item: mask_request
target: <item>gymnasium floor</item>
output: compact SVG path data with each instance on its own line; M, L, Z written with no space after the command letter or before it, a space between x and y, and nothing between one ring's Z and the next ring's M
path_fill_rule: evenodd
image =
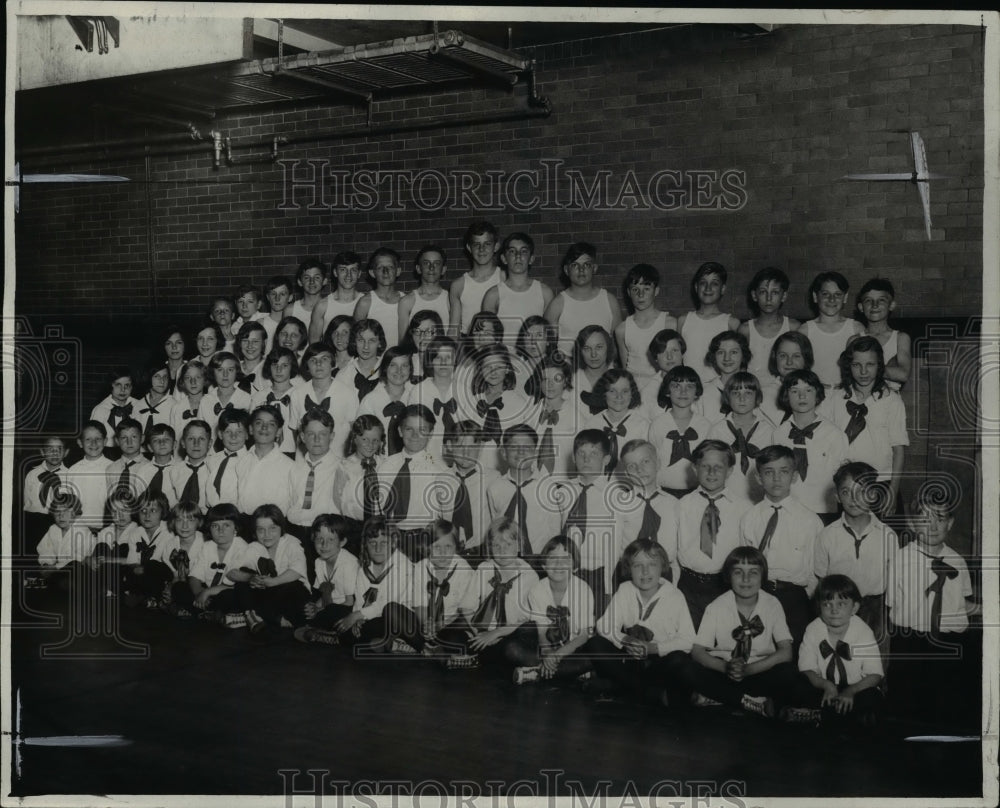
M306 770L320 770L319 779L352 782L358 790L410 793L413 787L439 805L442 791L488 795L500 793L586 795L605 794L753 796L970 797L981 793L980 743L906 742L902 737L942 731L889 718L874 730L849 736L780 724L715 708L660 710L617 701L596 702L573 685L532 684L518 687L486 670L448 671L422 659L352 660L344 650L297 644L288 633L254 641L245 632L196 622L182 623L161 613L121 609L119 642L103 637L80 637L67 644L68 628L42 625L66 609L51 591L23 591L13 604L16 628L12 631L12 691L20 701L20 774L13 777L12 794L283 794L291 784L298 792L333 794L336 789L313 780ZM123 735L128 744L114 747L37 746L26 738ZM141 656L113 658L127 650ZM292 783L290 769L302 772Z

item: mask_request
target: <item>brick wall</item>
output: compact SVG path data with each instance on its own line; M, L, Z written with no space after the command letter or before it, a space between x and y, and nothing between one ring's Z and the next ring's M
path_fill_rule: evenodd
M333 184L311 185L309 160L345 172L384 170L459 172L545 172L545 161L561 161L550 200L569 200L576 171L578 196L606 171L609 202L630 189L638 195L601 208L551 204L528 212L506 208L485 214L503 231L526 229L538 242L537 274L555 284L558 261L569 243L582 237L598 245L602 283L615 288L630 265L651 262L663 272L662 303L675 313L689 308L688 279L701 261L718 260L731 270L727 304L746 317L745 285L755 271L768 263L785 268L793 279L787 311L806 318L806 288L817 271L843 271L855 289L870 275L886 275L896 283L901 317L970 316L981 312L983 151L983 43L979 29L956 26L790 26L751 40L719 25L595 38L535 49L539 93L550 98L555 113L547 119L292 145L282 151L282 162L212 168L210 153L151 158L149 162L100 162L99 168L151 183L24 189L17 225L18 306L35 323L58 322L84 341L84 400L95 401L103 394L99 372L118 359L141 356L147 325L169 319L195 320L213 294L232 293L236 284L294 270L301 256L350 248L364 254L385 243L398 249L409 263L422 242L434 240L446 245L452 277L465 267L459 239L476 210L423 210L407 192L392 209L351 210L310 204L314 195L336 203ZM214 124L238 146L280 135L295 138L364 123L363 110L312 106L298 110L225 118ZM375 126L445 115L479 115L508 110L519 101L493 89L389 100L375 104ZM913 163L905 131L922 133L931 171L948 176L931 184L933 239L926 240L918 192L913 184L840 181L847 172L910 172ZM649 179L662 170L687 172L687 181L705 183L700 207L695 187L679 210L641 204ZM731 180L728 195L714 178L729 170L745 172L745 181ZM713 209L715 199L743 200L739 210ZM425 175L424 202L435 195L433 176ZM301 182L289 200L287 174Z

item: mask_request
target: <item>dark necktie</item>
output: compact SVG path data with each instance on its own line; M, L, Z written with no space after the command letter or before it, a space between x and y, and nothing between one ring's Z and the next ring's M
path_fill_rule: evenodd
M266 403L271 404L277 404L279 403L287 409L290 405L290 395L286 393L284 396L277 396L273 391L269 391L266 398Z
M136 548L140 556L140 564L148 564L154 553L156 546L156 541L159 536L159 530L148 542L141 540L137 541Z
M115 490L118 497L127 498L131 498L131 477L130 470L133 465L135 465L136 461L130 460L125 462L124 466L116 485Z
M703 513L700 528L700 551L711 559L717 539L718 532L721 526L721 517L719 509L715 502L723 496L712 497L703 491L698 492L708 501Z
M943 590L946 580L958 578L958 570L938 557L931 557L931 571L937 578L925 589L925 595L932 595L931 614L931 632L935 634L940 632L941 625Z
M529 479L520 484L514 483L515 491L505 511L505 516L514 521L518 525L520 537L520 553L523 557L530 554L530 544L528 540L528 531L526 522L527 512L527 503L523 493L524 487L531 483L533 479Z
M396 522L403 521L407 517L410 495L410 458L406 457L403 462L401 467L391 485L392 505L390 510L391 518Z
M200 503L200 495L199 472L203 465L196 466L186 463L185 465L191 470L191 474L182 491L180 501L190 501L196 503Z
M312 508L312 500L315 483L315 468L318 466L320 461L312 462L307 459L306 462L309 467L309 472L306 480L302 505L302 510L308 510Z
M556 457L553 435L553 427L559 423L559 410L543 410L539 418L539 426L546 426L539 445L538 461L540 466L545 468L550 474L554 472L555 461Z
M169 560L171 566L177 571L184 570L188 570L190 566L190 561L189 556L186 550L179 548L177 548L170 553Z
M844 430L849 443L853 443L858 436L866 427L866 417L869 411L865 403L857 403L852 400L848 400L845 405L846 409L850 416L849 422Z
M317 403L307 394L304 401L306 411L313 409L317 409L328 410L330 403L330 396L325 397L321 402Z
M482 399L477 402L476 409L479 416L484 418L483 428L482 433L485 440L492 440L499 444L502 432L499 417L499 410L503 409L504 405L502 397L498 397L494 402L490 403Z
M757 614L748 621L743 615L738 613L740 625L733 629L731 636L737 642L731 654L731 659L741 658L745 662L749 662L751 654L753 638L763 633L764 627L761 619Z
M790 437L793 442L793 451L795 459L796 469L801 480L805 482L808 469L808 454L805 445L807 440L813 439L815 431L821 422L817 421L800 430L793 422L790 427Z
M236 452L226 452L226 455L220 464L215 476L213 483L217 495L221 496L221 486L227 466L232 458L236 456Z
M502 581L500 572L497 568L489 581L491 588L490 594L485 598L473 617L472 625L481 630L486 630L492 625L498 627L507 625L506 598L516 580L520 577L520 572L506 582Z
M152 405L147 396L142 400L147 406L139 410L139 415L147 415L143 429L143 441L147 442L149 437L149 433L154 423L153 418L155 415L159 415L158 405Z
M399 434L398 426L400 416L405 408L405 404L401 401L393 401L384 407L382 412L383 418L388 418L388 422L386 428L386 438L389 456L403 450L403 446L402 439Z
M443 581L439 581L431 571L427 585L429 614L432 626L439 626L444 616L444 599L450 592L450 581L458 566L451 569Z
M442 418L444 433L448 434L454 431L455 422L454 417L457 410L457 401L453 398L446 403L435 397L433 404L433 411L436 416L441 416Z
M377 515L381 514L378 479L375 468L376 464L374 457L360 460L364 470L363 485L363 506L364 520L366 521Z
M644 502L643 509L642 522L636 539L648 539L652 541L658 542L658 537L661 524L661 516L653 509L651 502L659 495L660 491L655 491L647 498L638 493L638 497Z
M743 431L732 422L727 420L725 422L733 435L734 441L731 445L735 455L739 458L740 467L744 476L748 473L750 460L756 458L761 449L749 442L760 423L756 421L745 436Z
M213 580L210 584L210 587L218 586L222 581L227 565L225 562L213 562L211 565L211 569L216 571L213 576Z
M606 415L602 415L605 425L602 430L609 438L611 448L610 457L606 468L609 474L614 470L618 462L619 448L618 437L625 437L626 433L625 423L631 415L627 415L616 427L611 424Z
M689 427L682 433L677 430L671 430L666 434L666 438L672 441L671 452L668 465L672 466L684 459L691 460L691 442L697 440L697 433L693 428Z
M49 499L53 491L60 483L60 479L57 472L46 469L39 474L40 489L39 490L39 501L42 507L47 510L49 503Z
M465 475L455 473L458 480L458 487L456 491L455 504L453 519L454 524L464 544L468 546L474 536L474 530L470 497L466 481L477 472L474 470Z
M580 537L579 544L582 545L586 537L585 531L587 519L587 492L594 484L581 484L581 490L576 500L570 510L565 521L563 531L568 535L571 529L575 527L580 531Z
M163 478L165 470L170 466L162 466L154 464L156 470L146 488L146 494L150 497L162 493Z
M719 395L719 403L720 401L719 411L722 416L726 416L731 412L731 408L725 395L723 388L717 388Z
M111 427L113 431L119 421L131 416L133 411L133 405L131 403L124 405L112 405L107 422Z
M852 657L850 647L845 641L841 640L836 642L836 647L831 647L828 641L824 638L818 647L824 660L830 657L824 677L833 684L847 685L847 674L844 661L851 661Z
M375 575L367 564L362 566L362 570L371 586L364 592L362 606L365 607L372 605L377 598L379 592L378 587L387 576L392 568L392 564L387 564L382 573Z
M860 551L863 540L866 538L867 534L857 535L851 527L844 523L843 526L845 530L852 538L854 542L854 548L856 560L860 560Z
M778 523L779 517L779 512L782 506L776 506L772 505L773 512L766 524L764 532L758 547L761 554L766 554Z
M546 638L552 647L559 647L570 640L569 609L565 606L548 606L546 609L546 615L551 622L549 626L546 630Z

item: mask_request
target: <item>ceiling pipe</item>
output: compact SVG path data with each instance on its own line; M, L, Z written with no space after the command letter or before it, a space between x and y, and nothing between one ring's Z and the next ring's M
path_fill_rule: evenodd
M186 140L197 141L205 140L205 136L197 128L193 123L189 123L187 133L177 133L138 138L127 138L112 140L87 142L68 145L15 150L19 159L52 155L113 149L169 143Z
M273 149L276 142L284 146L309 144L337 140L385 136L410 132L494 124L545 118L553 113L548 99L534 95L529 97L529 108L478 116L457 116L433 118L401 124L391 124L369 127L346 127L298 137L287 138L273 134L261 139L238 144L229 143L229 150L262 148ZM198 144L168 148L108 154L87 158L93 161L140 159L148 155L159 156L206 153L206 146ZM224 137L218 131L212 131L213 152L205 155L214 157L215 165L221 165L221 159L224 149ZM66 161L56 161L41 164L45 166L61 165Z

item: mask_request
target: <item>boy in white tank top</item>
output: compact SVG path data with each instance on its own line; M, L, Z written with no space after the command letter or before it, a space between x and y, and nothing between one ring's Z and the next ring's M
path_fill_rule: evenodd
M379 322L383 329L386 339L387 347L394 347L399 344L400 336L398 319L398 306L403 294L396 289L396 283L401 270L401 259L396 251L387 247L382 247L374 251L368 262L367 271L373 289L358 300L353 315L355 320L373 319Z
M533 261L535 245L529 234L517 232L506 237L500 250L501 260L507 271L507 277L485 293L482 303L482 310L495 313L504 325L504 343L513 348L525 320L532 315L541 316L554 297L554 292L546 283L530 278L529 273Z
M568 352L580 331L588 325L599 325L612 335L622 320L621 307L612 293L594 284L593 279L598 270L596 247L589 243L580 241L571 245L563 257L560 273L568 287L553 299L544 312L545 319L558 328L559 347Z
M648 264L638 264L631 269L625 279L625 287L634 312L616 328L614 334L622 366L632 374L641 389L658 371L649 363L648 350L652 339L661 331L667 329L677 330L677 319L655 307L655 299L659 291L660 275L656 268Z
M725 292L727 277L726 269L718 262L705 262L698 269L692 279L691 291L696 310L681 315L678 321L678 329L686 344L685 364L696 371L703 383L716 375L715 371L704 361L713 336L728 330L736 331L741 323L737 318L720 310L720 302Z
M287 310L289 315L297 318L308 328L314 308L323 298L321 293L329 278L329 269L318 257L309 256L300 263L296 273L295 282L301 291L302 297L294 301L291 307Z
M818 316L814 319L803 323L799 330L808 337L812 346L814 358L813 371L828 390L838 385L841 380L839 357L852 338L863 333L863 326L855 320L846 316L844 312L849 283L842 274L835 272L824 272L815 277L810 287L810 302Z
M451 284L449 291L450 315L451 330L467 336L471 321L475 314L482 310L483 297L488 290L504 279L504 273L496 263L498 235L494 226L489 221L479 220L472 223L467 230L463 242L472 264L471 269Z
M353 317L355 307L361 295L356 288L360 275L361 259L357 254L351 251L337 253L332 262L332 277L336 282L336 288L326 298L319 301L313 309L309 327L310 344L321 341L328 325L337 315L345 315Z
M907 333L892 329L887 321L890 313L895 310L894 288L889 280L882 278L869 279L862 287L857 297L857 308L861 313L866 324L865 334L876 338L882 346L885 365L885 378L887 386L898 391L909 379L912 364L911 351L911 338Z
M767 380L769 356L774 343L780 335L799 328L802 323L783 314L782 310L790 283L787 274L775 267L765 267L756 273L748 288L748 303L755 316L740 325L738 332L748 339L751 357L747 370L763 382Z
M442 248L434 243L421 248L417 255L414 271L421 284L415 290L404 295L398 305L398 330L400 335L404 335L409 325L412 315L422 311L433 311L441 317L442 323L450 323L450 309L448 292L440 285L446 270L446 256Z

